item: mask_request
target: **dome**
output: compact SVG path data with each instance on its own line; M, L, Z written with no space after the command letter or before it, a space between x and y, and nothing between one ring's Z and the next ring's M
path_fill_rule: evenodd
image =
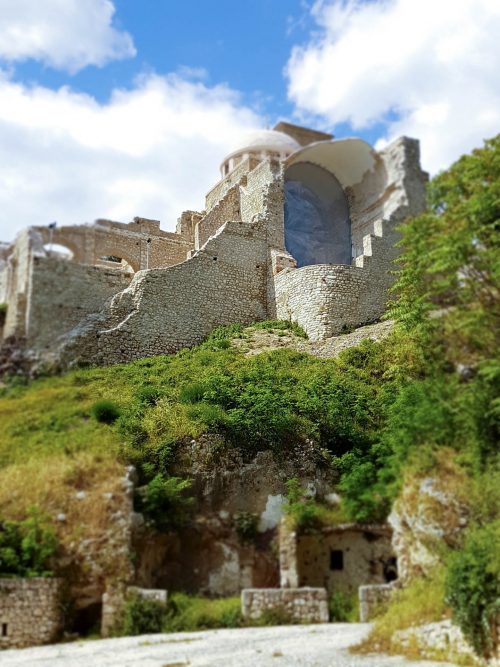
M235 156L250 152L256 153L259 152L269 152L289 155L302 147L297 141L285 133L273 130L258 130L244 135L235 143L230 151L223 161L223 164Z

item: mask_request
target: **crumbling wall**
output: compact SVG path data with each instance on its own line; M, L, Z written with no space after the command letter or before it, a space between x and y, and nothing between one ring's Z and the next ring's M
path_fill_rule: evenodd
M99 310L110 297L126 288L130 283L132 276L119 269L107 269L95 266L83 265L48 257L34 256L31 263L28 298L26 314L26 337L29 347L35 350L56 350L60 336L70 331L88 315Z
M221 226L225 224L228 220L235 221L241 220L240 207L240 193L239 186L235 185L227 191L223 198L204 216L196 226L195 231L195 250L200 249L209 238L214 235Z
M60 631L62 618L61 597L62 579L41 578L0 579L0 648L17 648L48 643L55 641Z
M206 195L206 211L209 212L225 195L230 188L237 184L246 185L246 174L253 170L259 164L259 160L254 157L249 157L236 166L227 177L217 183Z
M130 287L113 298L97 318L92 318L69 335L63 357L69 361L78 360L107 364L126 362L136 358L174 352L184 347L199 343L215 326L237 322L247 324L266 317L266 301L267 255L266 228L263 223L228 222L193 258L181 264L165 269L155 269L135 274Z

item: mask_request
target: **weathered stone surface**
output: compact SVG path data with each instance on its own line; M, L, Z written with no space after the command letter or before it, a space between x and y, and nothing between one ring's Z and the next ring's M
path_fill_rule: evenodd
M0 648L23 647L53 642L58 638L62 623L61 591L62 587L62 580L54 578L23 578L21 579L0 579Z
M283 612L296 622L328 622L329 618L326 589L305 587L303 588L271 589L246 589L242 591L241 596L243 617L255 620L261 617L263 611L272 611Z
M461 535L468 521L468 509L466 504L455 496L445 485L446 477L408 479L403 486L403 490L390 515L388 520L393 529L392 544L398 560L399 577L403 583L429 572L440 562L440 550L435 547L442 544L454 547L459 545Z

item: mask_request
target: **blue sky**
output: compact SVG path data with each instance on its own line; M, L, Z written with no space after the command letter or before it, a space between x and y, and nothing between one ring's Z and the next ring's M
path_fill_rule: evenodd
M500 4L486 0L257 0L247 3L219 0L0 0L0 238L11 239L20 227L56 219L62 224L90 221L99 216L129 221L134 215L161 218L163 228L172 229L182 209L202 209L204 192L219 178L217 168L226 151L251 128L270 126L281 119L332 131L337 137L357 135L380 148L401 134L421 138L423 167L434 173L500 130L500 86L497 70L500 54Z

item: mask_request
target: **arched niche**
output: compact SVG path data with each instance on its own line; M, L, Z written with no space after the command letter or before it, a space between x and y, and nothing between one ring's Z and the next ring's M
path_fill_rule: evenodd
M296 259L298 267L316 264L350 264L352 259L351 244L351 227L348 202L342 186L334 175L327 169L311 162L299 161L288 167L285 172L285 207L284 216L285 248Z

